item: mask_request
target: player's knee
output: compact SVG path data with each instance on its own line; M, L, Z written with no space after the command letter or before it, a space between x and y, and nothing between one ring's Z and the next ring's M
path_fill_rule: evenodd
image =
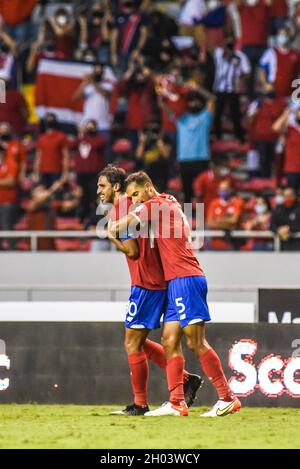
M196 337L189 336L187 337L186 338L186 344L189 350L193 351L191 352L196 352L196 351L198 347L197 341Z
M170 353L174 351L176 349L176 345L177 341L176 341L174 336L162 336L161 340L161 344L163 347L166 353Z
M124 343L124 347L127 353L128 354L137 353L141 351L142 351L142 345L141 341L136 338L132 337L126 337Z

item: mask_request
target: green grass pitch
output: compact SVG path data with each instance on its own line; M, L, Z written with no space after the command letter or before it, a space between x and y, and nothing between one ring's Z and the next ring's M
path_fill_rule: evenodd
M189 417L143 417L109 416L109 412L119 408L110 406L48 405L27 404L23 405L8 404L0 406L0 448L28 448L67 449L71 448L124 449L163 449L240 448L300 448L300 409L282 408L243 408L239 413L221 418L200 418L199 414L208 408L192 407Z

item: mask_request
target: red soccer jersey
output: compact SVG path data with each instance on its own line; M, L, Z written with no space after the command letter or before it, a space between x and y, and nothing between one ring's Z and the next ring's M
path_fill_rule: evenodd
M150 227L156 239L163 267L165 279L167 281L177 278L204 275L199 263L191 246L190 231L187 219L183 213L180 205L173 196L166 194L161 194L147 201L131 212L143 226L146 222L150 222Z
M292 86L292 82L298 77L300 69L300 55L297 50L291 49L288 51L281 51L280 49L274 48L277 62L277 71L275 81L275 91L277 97L287 97L291 95Z
M62 172L63 166L63 149L66 148L68 143L66 135L62 132L58 131L51 132L47 132L43 134L39 137L37 146L41 153L41 158L40 169L41 173L58 173Z
M288 125L287 130L285 141L285 156L284 171L287 173L300 173L300 130L298 126Z
M260 0L257 4L253 6L249 6L244 3L239 7L239 11L241 24L242 36L242 46L257 45L266 45L267 43L269 26L270 16L270 8L265 4L264 0Z
M132 286L138 286L150 290L162 290L166 289L166 283L164 277L163 269L156 241L153 245L150 241L150 238L142 237L137 237L136 240L139 247L139 257L136 261L126 256L126 257L131 278L131 282ZM117 220L127 214L132 204L131 199L125 196L119 198L118 202L111 211L110 214L112 220Z
M10 176L14 177L15 181L17 180L18 172L18 166L14 159L10 158L6 158L0 165L0 179L4 179ZM16 203L17 199L18 191L17 183L16 181L14 187L0 187L0 205L5 204L12 204Z
M231 183L232 186L234 186L234 180L230 174L224 177L217 177L213 170L208 170L199 174L195 179L193 183L194 191L197 197L199 197L202 203L204 203L205 215L206 217L208 212L209 206L213 199L218 198L218 190L220 182L225 180Z

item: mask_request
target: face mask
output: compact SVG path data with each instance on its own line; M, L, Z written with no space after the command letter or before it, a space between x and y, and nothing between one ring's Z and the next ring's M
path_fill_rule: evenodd
M258 0L246 0L246 5L251 7L256 5L258 2Z
M0 137L1 140L6 141L7 141L11 140L11 136L8 132L7 134L2 134Z
M201 108L201 106L197 105L192 105L188 106L188 109L189 113L196 114L199 112L200 112Z
M95 57L92 55L87 55L84 57L84 61L86 62L90 62L89 63L95 62Z
M277 45L280 47L286 47L289 41L289 37L285 34L279 34L276 39Z
M231 53L234 49L234 42L228 42L226 45L227 51L228 49Z
M278 195L275 196L275 200L276 206L281 205L283 204L284 200L284 199L283 195L278 194Z
M220 176L222 177L226 177L230 172L231 171L227 168L221 168L219 172Z
M209 0L207 3L208 12L209 11L211 11L215 9L219 6L219 1L217 0Z
M86 132L87 134L93 136L97 134L97 130L93 128L89 128L91 129L87 129Z
M254 208L255 211L257 215L260 215L266 213L267 209L268 208L264 205L262 205L256 204Z
M67 23L68 22L68 18L64 15L61 15L56 18L57 22L60 26L65 26Z
M94 77L96 81L96 82L100 82L102 80L102 76L103 76L102 72L100 73L96 73L95 72Z
M284 200L284 205L286 208L290 208L294 205L295 201L295 199L291 197L285 197Z
M93 15L93 19L102 19L104 15L104 13L100 11L96 12L94 12Z
M56 129L57 127L57 122L55 121L46 121L46 128L49 129Z
M231 196L231 192L227 191L219 191L219 196L222 200L227 201L229 200Z

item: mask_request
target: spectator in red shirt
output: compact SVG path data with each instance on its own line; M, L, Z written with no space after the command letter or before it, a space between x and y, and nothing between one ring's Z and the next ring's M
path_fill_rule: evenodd
M27 154L25 148L20 141L14 138L11 126L7 123L3 122L4 123L0 123L0 143L1 147L5 150L8 159L13 159L18 167L18 182L21 183L25 180L26 176L27 162Z
M249 137L254 146L257 150L259 155L259 171L252 172L252 176L262 177L263 178L270 178L274 169L275 152L275 148L278 138L278 134L271 129L275 121L283 112L286 106L286 101L284 97L274 98L272 94L267 93L260 98L252 102L249 106L247 114L249 126L248 127Z
M249 89L248 91L251 98L254 94L254 90L256 70L260 59L267 46L268 35L270 19L270 8L272 4L272 0L237 0L239 10L241 27L241 44L243 52L247 55L251 65L251 73L249 81Z
M278 133L285 132L285 147L284 170L289 187L294 189L297 195L300 188L300 108L295 110L287 108L275 122L273 126L273 130Z
M93 120L88 120L84 128L82 135L71 143L71 148L75 149L74 169L77 175L77 182L81 187L83 191L81 219L88 217L95 213L96 207L95 192L97 185L98 174L105 165L105 152L107 141L103 136L99 135L97 127L97 123Z
M211 249L222 250L226 250L236 248L237 244L235 240L230 238L230 231L238 228L244 207L244 203L242 199L234 195L231 183L227 180L225 180L220 182L218 190L218 197L210 202L207 218L207 227L211 230L226 230L226 235L225 239L212 239L210 246Z
M18 186L17 182L18 172L18 166L15 160L11 158L8 158L6 150L0 145L0 230L8 231L12 230L14 225L16 212L16 206L18 194ZM10 249L13 249L15 245L15 240L10 239L6 241ZM0 251L3 247L3 240L0 239Z
M234 183L230 168L229 163L227 158L222 154L220 155L214 155L211 164L211 168L201 173L195 178L193 183L194 191L197 201L204 203L205 217L207 217L208 212L211 202L218 197L219 185L221 181L229 181L233 188Z
M24 131L24 127L26 126L29 112L27 104L21 92L17 90L12 88L8 82L6 88L6 98L5 103L1 103L0 108L0 122L5 122L9 123L12 128L13 132L20 136Z
M139 62L132 62L132 63L124 76L124 79L116 85L111 102L111 108L112 114L116 114L119 100L122 95L126 97L128 102L125 121L128 131L128 136L133 146L133 151L135 151L138 140L138 131L142 130L147 127L149 123L153 120L153 116L155 112L156 103L156 99L153 79L151 75L150 69Z
M42 24L39 35L43 38L44 43L47 37L47 36L54 39L56 53L61 53L65 59L72 59L78 43L87 45L88 40L87 21L84 15L80 15L78 19L75 20L65 8L59 7L55 12L54 16L49 18L46 23L46 27Z
M58 124L56 116L52 113L48 113L45 118L46 131L39 138L37 144L37 152L34 164L34 176L37 181L41 176L41 182L47 188L51 186L56 180L62 178L62 179L67 178L69 169L69 160L70 162L67 137L64 133L58 130Z
M242 222L242 229L249 231L267 231L270 229L271 219L271 207L268 199L260 196L258 196L251 200L250 200L248 205L249 209ZM248 238L244 246L243 245L243 250L272 250L273 241L263 238Z
M182 82L181 71L180 67L173 67L169 75L157 75L155 81L156 87L156 91L158 98L158 104L161 110L161 125L163 133L169 138L171 145L171 160L175 162L176 156L176 123L170 117L166 109L170 109L177 120L183 113L187 111L188 101L187 97L192 88Z
M299 76L300 68L300 56L299 52L291 48L291 36L288 28L282 28L278 30L276 38L276 47L267 49L262 56L259 63L260 71L260 79L265 92L275 92L276 97L289 97L293 90L292 85L293 81Z

